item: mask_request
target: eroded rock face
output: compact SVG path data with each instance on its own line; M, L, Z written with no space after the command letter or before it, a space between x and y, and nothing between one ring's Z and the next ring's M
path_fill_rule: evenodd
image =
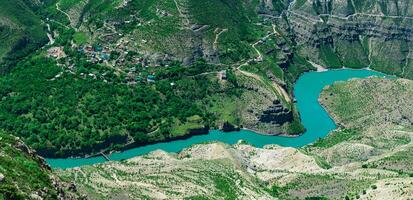
M288 6L289 4L289 0L261 0L257 9L258 14L276 15L280 15Z
M293 112L290 110L284 107L280 101L278 100L277 100L273 102L273 105L268 108L261 114L259 121L263 123L268 123L281 125L287 122L289 122L293 121Z
M14 146L18 149L27 154L38 162L44 169L51 170L51 168L46 162L43 157L41 157L37 155L35 150L29 147L23 142L19 140L18 140Z
M301 54L324 65L328 66L335 65L335 67L343 66L356 67L371 67L389 73L393 73L403 75L407 77L413 77L411 60L412 56L410 47L413 39L413 20L412 16L413 10L412 3L408 1L399 2L389 1L369 1L358 2L337 0L321 1L307 1L303 3L297 2L292 3L287 13L288 27L294 37L292 38L298 45L302 47Z

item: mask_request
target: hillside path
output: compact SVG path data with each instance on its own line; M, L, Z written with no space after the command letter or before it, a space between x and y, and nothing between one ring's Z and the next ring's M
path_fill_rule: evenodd
M60 9L60 2L57 2L55 5L57 10L62 13L66 16L67 16L68 20L69 20L70 24L72 24L72 20L69 14L64 11Z

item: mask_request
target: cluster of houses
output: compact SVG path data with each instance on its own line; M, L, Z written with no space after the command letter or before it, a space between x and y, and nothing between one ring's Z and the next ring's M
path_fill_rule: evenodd
M225 70L221 70L223 71L219 71L217 74L218 79L222 81L223 80L227 80L227 71Z
M52 57L53 58L58 59L66 57L66 55L64 51L64 47L51 47L51 48L47 50L48 57Z
M131 72L129 72L127 76L129 86L130 85L135 85L135 84L144 82L151 83L155 83L156 81L156 76L154 74L142 75L142 73L140 73L137 75Z
M154 83L156 78L157 77L153 74L149 74L145 75L141 72L138 72L136 68L137 67L133 67L129 69L129 73L128 71L126 78L127 76L128 83L129 85L133 85L138 83L145 82L145 80L149 83Z
M150 63L144 58L133 52L129 52L126 47L129 41L122 41L117 43L114 47L119 54L120 54L113 62L117 67L122 66L135 66L128 69L127 78L128 84L132 85L143 82L154 83L156 78L155 75L151 74L147 75L144 75L137 69L143 66L149 66ZM112 48L106 46L96 45L86 45L77 47L77 51L86 55L88 62L94 63L98 63L105 62L106 64L110 64L107 62L111 61L111 53L113 53Z
M107 47L103 47L99 45L94 46L88 45L84 45L86 46L81 46L78 48L78 52L84 53L87 57L88 58L88 62L96 63L110 60L110 54L111 52L109 48Z
M122 40L115 45L111 48L106 46L105 47L98 45L90 45L80 46L77 51L83 53L87 56L88 60L86 61L93 63L98 63L108 61L112 60L111 59L111 53L113 53L112 49L116 49L116 50L120 55L116 57L116 62L115 64L119 66L134 65L141 64L142 66L146 66L150 64L148 60L141 56L139 56L135 53L136 54L127 55L131 53L127 48L129 41L125 39L126 40Z

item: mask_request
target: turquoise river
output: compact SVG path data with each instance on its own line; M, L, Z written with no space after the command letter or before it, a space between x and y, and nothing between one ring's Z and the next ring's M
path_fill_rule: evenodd
M326 136L331 131L337 127L324 108L318 102L318 98L320 93L324 87L338 81L347 80L353 78L362 78L370 76L385 76L382 74L374 71L366 70L361 70L341 69L339 70L332 70L324 72L309 72L302 75L296 83L294 87L294 92L302 122L306 129L306 131L302 136L296 137L268 136L258 134L251 131L244 130L237 132L226 133L216 130L211 131L206 135L194 136L188 139L155 144L135 148L125 151L109 155L110 160L119 160L126 159L145 154L152 151L159 149L169 152L178 152L194 144L212 141L219 141L230 144L234 144L242 139L257 147L262 147L269 144L277 144L282 146L299 147L312 143L318 139ZM105 162L106 160L102 157L94 157L90 158L78 158L56 159L45 159L53 168L69 168Z

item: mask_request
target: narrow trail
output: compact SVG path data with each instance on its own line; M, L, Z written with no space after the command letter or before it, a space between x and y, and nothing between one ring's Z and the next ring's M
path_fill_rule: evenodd
M183 5L187 2L177 2L180 1L186 1L184 0L174 0L175 5L179 14L182 19L183 23L183 28L188 29L190 29L190 22L187 12L188 14L187 8Z
M219 36L229 30L227 29L222 29L217 35L216 33L215 39L213 44L213 48L214 50L218 50L218 46ZM218 27L215 31L215 32L219 30Z
M256 48L256 45L260 44L262 41L274 35L279 35L279 33L275 30L275 26L273 23L273 33L271 33L267 35L260 39L256 42L251 45L254 49L258 55L256 58L252 58L241 64L235 69L238 71L242 74L248 77L253 78L257 80L265 85L267 85L267 84L259 75L240 69L244 66L249 65L250 62L256 59L263 59L262 53ZM275 95L282 97L286 102L291 103L291 99L286 91L280 85L273 81L271 81L271 85L270 86L274 89L277 94Z
M257 45L261 42L256 42L258 43L254 43L252 46L252 47L256 52L258 55L257 59L262 60L263 58L261 52L256 48L256 44Z
M290 2L288 6L287 10L291 10L292 6L294 6L296 2L296 0L294 0Z
M251 45L254 50L255 50L258 55L257 59L261 59L262 61L263 57L262 54L256 47L256 45L263 43L261 42L263 41L274 35L277 35L276 32L274 32L272 33L267 35Z
M72 20L69 14L64 11L60 9L60 2L57 2L55 5L57 10L65 15L68 19L70 23L70 27L72 23Z
M280 38L281 34L276 30L276 28L275 24L272 24L273 33L277 36L279 36Z
M313 67L317 68L317 72L321 72L328 71L328 69L322 66L311 61L308 61L308 63L310 63Z
M289 10L287 10L287 12L294 15L306 20L312 21L314 23L321 23L319 22L323 23L324 22L321 18L318 20L311 18L313 16L306 16Z
M356 8L356 6L354 2L354 0L350 0L351 4L353 8Z
M316 16L321 17L328 17L340 19L344 20L348 20L353 17L359 16L376 17L384 18L397 19L406 19L413 20L413 17L407 16L400 16L394 15L386 16L382 14L377 14L359 13L355 13L344 17L342 16L327 14L320 14ZM281 13L280 16L276 16L265 14L260 14L260 16L276 19L281 19L282 17L281 16L285 13L290 13L294 15L298 16L304 19L307 19L311 21L316 23L319 22L325 22L321 18L318 20L311 18L313 16L307 16L293 11L292 7L296 4L296 0L294 0L289 3L288 8ZM356 7L354 3L354 0L351 0L352 7Z
M314 16L308 15L309 16L305 15L292 11L292 7L295 3L295 1L291 2L286 11L286 12L294 15L299 17L313 22L314 23L319 23L319 22L323 23L325 21L320 17L326 17L339 19L344 20L348 20L351 18L359 16L364 17L362 16L369 17L389 18L392 19L404 19L413 20L413 17L405 16L400 16L392 15L388 16L381 14L376 14L360 13L356 13L346 16L342 16L327 14L321 14ZM263 16L273 18L280 18L280 16L276 16L260 15ZM316 17L316 16L320 18L319 19L315 19L310 17ZM352 5L353 4L355 2L351 1Z
M368 43L368 47L369 45L368 50L369 50L368 57L369 63L368 67L370 68L372 64L372 51L373 53L372 48L373 48L372 43L372 38L369 38Z
M402 74L401 74L402 76L405 75L406 68L408 67L409 62L409 58L411 58L412 52L409 48L409 52L407 53L405 62L403 66L402 67Z
M275 90L277 94L275 95L280 96L281 96L286 102L291 103L291 99L286 91L280 85L273 81L271 81L271 87ZM258 75L241 69L239 69L243 66L241 64L237 69L239 72L248 77L253 78L257 80L265 85L267 85L265 81Z
M46 23L47 28L48 32L51 32L51 29L50 24Z
M99 31L103 29L107 29L111 31L111 33L101 34L103 35L98 35L98 39L104 41L105 41L105 37L113 35L117 35L121 34L116 30L116 28L109 26L108 25L106 22L104 22L102 27L101 27L95 30L99 30Z
M387 16L378 14L374 14L358 13L354 13L354 14L344 17L335 15L325 14L321 14L318 16L324 16L329 17L336 18L344 20L348 20L353 17L359 16L376 17L383 18L400 19L406 19L413 20L413 17L403 16Z

